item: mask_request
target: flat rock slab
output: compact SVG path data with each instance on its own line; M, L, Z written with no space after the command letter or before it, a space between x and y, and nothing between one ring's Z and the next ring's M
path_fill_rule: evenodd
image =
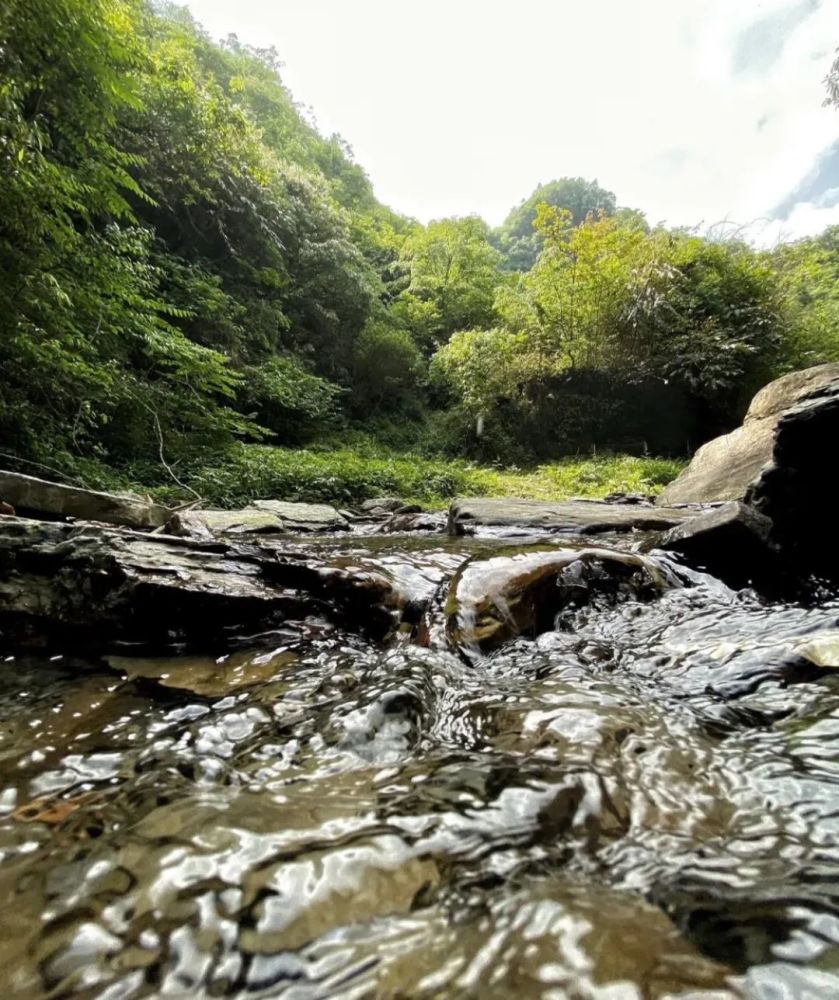
M251 506L256 510L277 516L283 523L286 530L292 532L325 531L341 531L349 529L349 521L335 508L326 504L315 504L268 500L254 501Z
M5 517L0 518L0 635L13 649L25 646L94 652L114 649L114 643L138 643L147 650L222 649L227 641L269 630L288 620L300 621L312 615L375 637L384 637L397 623L404 601L384 575L295 549L280 550L274 545L239 545L224 541L202 541L109 528Z
M201 540L211 540L217 535L227 535L238 536L280 533L285 531L284 522L276 515L251 508L233 511L219 510L196 510L181 512L173 515L167 528L173 535Z
M251 506L238 510L192 510L173 515L169 527L173 534L198 539L207 540L217 535L235 537L240 536L273 534L345 531L349 529L349 520L330 505L297 503L278 501L256 501Z
M172 514L168 509L140 498L116 495L63 485L16 473L0 470L0 500L12 506L19 512L24 511L83 520L96 521L139 529L145 529L162 527Z
M551 533L563 533L583 535L617 532L667 530L696 516L699 511L691 508L669 508L635 505L612 505L597 501L576 500L558 503L512 499L495 499L477 498L457 500L452 503L449 513L448 530L451 535L471 534L483 528L519 530L539 530Z

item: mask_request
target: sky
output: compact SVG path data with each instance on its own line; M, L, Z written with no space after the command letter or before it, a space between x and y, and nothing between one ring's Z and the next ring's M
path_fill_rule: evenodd
M825 77L839 42L839 0L425 0L420 4L396 0L189 0L187 7L214 38L236 33L243 43L276 47L284 64L283 79L298 102L310 109L321 132L341 134L369 175L379 200L420 220L477 213L495 226L540 183L567 175L595 179L617 195L618 204L643 210L651 222L690 226L745 226L748 237L764 244L811 234L839 221L839 110L823 107Z

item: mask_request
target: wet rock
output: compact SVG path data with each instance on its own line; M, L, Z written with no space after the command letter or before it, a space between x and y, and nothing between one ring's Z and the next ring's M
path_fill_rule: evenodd
M640 530L666 530L684 522L697 514L694 510L657 508L631 504L608 504L602 501L578 500L557 503L527 500L474 498L454 500L450 508L448 525L450 534L457 535L479 532L482 528L507 529L511 532L533 530L540 530L548 533L591 534Z
M386 577L372 572L361 572L294 550L286 552L223 542L201 542L164 536L5 517L0 524L0 630L14 640L72 648L108 649L115 641L136 642L149 649L224 648L235 637L272 629L289 618L297 620L313 615L344 621L354 629L382 637L397 623L399 601Z
M330 505L294 503L278 501L257 501L248 507L238 510L193 510L177 513L171 519L168 526L172 534L206 541L218 535L235 537L240 536L343 531L349 529L349 522L345 516Z
M834 382L819 389L782 414L775 429L773 459L749 490L745 501L772 521L771 540L782 552L785 559L801 576L814 575L835 582L839 579L839 537L836 533L831 498L833 487L832 454L839 436L839 376Z
M364 513L371 514L378 512L393 513L404 506L404 500L392 497L386 497L384 498L374 498L362 502L360 508Z
M783 570L777 552L768 541L772 526L768 518L740 502L731 502L703 513L687 522L673 528L658 541L656 547L678 553L694 568L710 573L731 587L737 589L750 585L762 589L777 586Z
M285 530L294 533L344 531L350 527L346 519L336 508L326 504L315 504L279 501L275 500L254 501L252 507L257 510L275 515L282 520Z
M811 636L807 636L793 646L793 650L795 657L805 660L816 667L823 669L839 669L839 629L824 631Z
M655 496L646 494L636 493L629 493L618 491L606 495L603 499L604 503L615 504L627 504L648 506L652 506L655 501Z
M789 374L765 386L754 398L741 427L702 446L695 454L690 464L657 498L660 505L721 501L744 500L775 456L776 432L781 421L808 424L810 430L816 429L812 421L822 404L824 390L839 390L839 364L828 364ZM820 447L823 451L828 439L822 436Z
M446 607L447 635L451 644L469 658L489 651L518 635L535 636L561 626L563 614L584 605L612 604L627 599L647 600L679 582L659 564L642 556L605 549L549 549L529 547L515 554L470 560L453 579Z
M376 529L382 533L403 533L420 531L427 532L442 533L447 530L447 519L445 514L406 512L395 513L388 521Z
M211 540L217 535L254 535L283 533L285 529L284 522L275 514L252 508L233 511L215 510L195 510L175 514L169 522L168 529L173 535L201 540Z
M168 509L138 497L111 494L67 486L16 473L0 470L0 500L13 509L2 511L7 515L21 512L82 520L88 520L126 526L137 529L157 528L163 526L171 515Z

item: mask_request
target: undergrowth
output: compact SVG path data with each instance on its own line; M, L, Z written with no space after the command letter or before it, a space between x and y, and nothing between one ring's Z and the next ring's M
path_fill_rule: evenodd
M445 507L454 496L484 496L560 500L571 496L600 497L614 491L656 494L679 473L684 464L678 460L620 455L568 458L529 469L484 467L459 460L434 459L368 447L294 450L260 445L241 445L228 452L224 461L178 470L179 479L202 497L205 505L234 508L260 498L333 503L341 507L379 496L396 496L431 507ZM116 477L116 481L96 483L101 487L132 487L149 493L162 503L177 504L194 498L180 486L160 483L158 470L153 478L148 471L134 468Z

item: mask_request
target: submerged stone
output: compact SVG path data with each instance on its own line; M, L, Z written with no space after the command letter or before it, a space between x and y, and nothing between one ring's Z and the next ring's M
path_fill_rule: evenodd
M794 654L817 667L824 669L839 669L839 629L829 630L805 637L793 647Z
M287 650L238 652L220 657L178 657L140 658L121 656L108 656L107 661L111 667L124 673L129 680L140 678L155 681L164 687L191 692L200 696L215 698L272 679L280 670L299 659L296 654Z

